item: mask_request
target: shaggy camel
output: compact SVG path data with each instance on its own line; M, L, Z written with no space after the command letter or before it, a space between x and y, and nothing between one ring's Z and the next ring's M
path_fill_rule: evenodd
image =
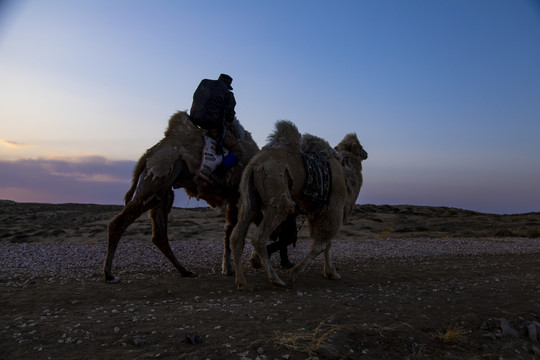
M231 276L234 272L231 259L230 234L237 221L238 211L237 207L239 178L230 177L226 187L219 187L206 181L197 175L201 162L205 131L194 125L190 120L186 112L179 111L171 117L163 139L144 153L134 168L131 187L124 197L125 208L111 220L108 226L108 247L103 270L106 283L114 283L120 281L112 275L112 263L117 246L124 231L139 217L148 211L152 222L152 241L184 277L196 276L181 265L171 249L167 235L167 218L173 204L174 196L173 188L183 188L189 196L204 200L211 206L217 208L226 207L226 223L224 229L224 250L222 266L222 273ZM233 130L244 151L238 166L246 163L260 150L249 134L236 119Z
M252 158L243 173L240 185L240 197L238 222L231 235L231 242L236 272L236 283L239 290L246 289L247 285L241 262L241 258L245 243L245 238L251 223L255 222L259 223L252 239L253 246L268 274L271 283L282 286L286 285L274 271L267 254L266 243L273 230L290 214L305 214L313 242L310 252L299 263L289 270L289 279L291 283L317 255L324 251L324 277L338 280L340 276L336 271L332 263L330 254L331 240L338 232L342 223L351 212L362 185L362 161L367 159L367 154L358 141L356 134L348 134L333 150L325 140L311 135L301 137L295 125L288 121L277 121L275 132L270 136L268 144ZM306 177L302 152L307 153L316 153L326 160L331 170L331 185L327 203L323 204L308 200L302 195Z

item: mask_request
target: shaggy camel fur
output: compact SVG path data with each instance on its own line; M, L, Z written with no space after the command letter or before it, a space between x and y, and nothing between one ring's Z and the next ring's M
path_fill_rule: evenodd
M236 274L236 283L239 290L246 289L247 285L241 262L241 258L245 244L245 238L251 223L260 221L252 240L254 248L257 252L263 265L267 271L271 283L282 286L286 285L274 271L267 254L266 244L272 231L290 214L305 214L313 241L310 252L295 266L289 270L289 279L291 283L317 255L324 251L324 277L332 279L340 278L333 265L330 256L331 240L338 232L342 223L351 212L362 185L362 161L367 159L367 154L359 143L356 134L348 134L333 150L325 140L309 135L304 135L302 139L295 125L288 121L278 121L276 125L276 130L269 138L269 142L249 163L243 173L240 188L239 216L237 224L232 233L231 238ZM318 153L324 155L330 166L332 173L332 185L328 203L323 205L305 200L301 195L306 176L302 156L302 149L306 152Z
M152 221L152 241L177 269L182 276L195 276L183 267L176 258L170 246L167 234L167 218L173 204L174 196L173 188L183 187L188 195L205 200L210 206L218 208L226 207L226 218L222 270L223 274L232 275L234 271L231 263L230 235L237 220L238 183L240 179L230 178L227 188L221 188L207 182L196 175L200 166L202 156L203 136L206 131L195 126L190 120L186 112L177 112L171 117L163 139L144 153L139 160L134 169L131 187L125 195L125 208L111 220L108 226L108 247L103 271L106 282L112 283L117 282L111 271L114 254L121 237L127 227L145 212L150 211L149 215ZM247 163L259 150L251 135L235 120L235 135L243 149L243 155L237 167Z

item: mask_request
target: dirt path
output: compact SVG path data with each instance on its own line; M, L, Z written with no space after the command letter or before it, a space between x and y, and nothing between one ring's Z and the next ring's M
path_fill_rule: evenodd
M179 278L175 272L146 272L142 268L138 274L117 285L105 285L99 277L69 281L64 285L48 278L35 278L24 284L0 282L0 359L240 359L305 359L313 356L326 359L540 359L540 345L531 340L523 327L524 322L540 322L540 254L504 255L433 257L410 259L375 259L338 265L342 279L338 281L323 280L319 261L301 275L294 286L287 288L273 288L262 271L249 270L248 281L255 286L254 292L235 291L233 279L205 269L196 269L201 276L191 279ZM506 318L518 337L501 327L501 318Z

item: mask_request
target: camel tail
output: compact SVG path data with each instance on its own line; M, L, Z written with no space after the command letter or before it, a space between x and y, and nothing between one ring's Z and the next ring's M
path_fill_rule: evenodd
M140 176L144 170L146 166L146 162L147 154L146 152L138 161L134 169L132 176L132 181L130 189L127 191L124 197L124 204L127 205L132 199L137 187Z
M257 202L258 196L253 177L254 173L254 168L252 164L248 164L245 169L243 173L241 181L239 187L240 199L238 204L239 210L239 219L244 219L250 221L257 209Z

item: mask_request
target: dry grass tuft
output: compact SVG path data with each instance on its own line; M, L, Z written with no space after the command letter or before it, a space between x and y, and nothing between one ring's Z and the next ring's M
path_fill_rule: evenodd
M325 318L312 332L292 333L276 335L275 341L280 345L285 347L291 350L306 353L310 356L314 356L318 351L324 348L335 356L340 355L329 348L326 349L327 341L332 335L345 328L346 327L333 324L329 324Z
M466 338L467 331L463 328L458 326L454 326L444 331L446 332L440 332L438 331L435 337L439 340L446 344L456 344L462 341Z
M310 356L314 356L324 350L328 356L340 356L339 351L331 346L332 342L330 338L338 332L344 330L352 330L367 334L372 334L377 336L384 337L386 333L390 333L398 331L403 327L413 328L409 324L401 322L390 326L382 326L375 324L365 324L358 326L342 326L328 323L328 319L324 319L312 332L301 332L282 334L284 333L276 334L275 341L280 345L290 350L306 353Z

